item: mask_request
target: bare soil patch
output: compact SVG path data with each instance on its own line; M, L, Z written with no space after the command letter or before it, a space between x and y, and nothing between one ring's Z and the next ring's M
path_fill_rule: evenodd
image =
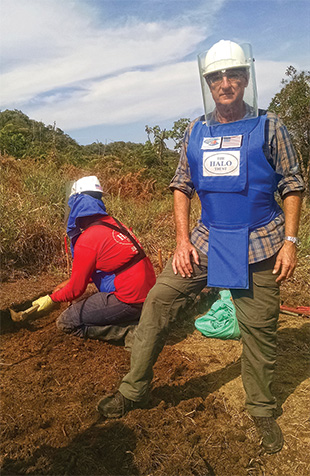
M47 293L59 282L59 278L49 275L42 275L36 278L23 279L2 285L1 428L1 461L2 475L57 475L196 476L306 476L310 475L309 369L310 321L306 318L281 315L278 336L278 363L274 389L280 408L278 421L283 430L286 443L282 451L272 457L260 453L258 439L252 421L244 410L244 394L240 374L241 343L236 341L223 341L205 338L194 327L195 309L187 321L175 328L156 365L153 386L149 408L132 412L122 419L111 421L101 419L96 410L96 403L106 392L114 392L130 364L130 355L124 348L97 341L83 340L61 334L55 327L55 320L66 304L46 316L31 318L25 323L12 323L8 310L13 304L17 310L26 308L36 297ZM284 287L288 305L308 305L308 291L298 277L290 284L299 291L289 293ZM298 296L298 302L294 302L294 296Z

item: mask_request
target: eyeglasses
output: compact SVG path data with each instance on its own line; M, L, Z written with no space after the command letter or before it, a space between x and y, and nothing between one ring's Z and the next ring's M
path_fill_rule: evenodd
M214 85L216 86L222 82L224 75L229 81L233 82L236 82L241 80L242 79L247 79L247 70L244 68L231 68L231 69L219 71L206 75L205 78L209 86Z

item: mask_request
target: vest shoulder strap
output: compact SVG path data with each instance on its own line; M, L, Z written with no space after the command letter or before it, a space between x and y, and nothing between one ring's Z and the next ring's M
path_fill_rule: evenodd
M115 276L126 270L130 268L137 263L146 257L146 254L137 241L131 234L117 219L113 217L118 226L98 220L91 223L88 228L92 226L101 225L121 233L127 237L137 249L138 253L131 258L127 263L125 263L115 270Z

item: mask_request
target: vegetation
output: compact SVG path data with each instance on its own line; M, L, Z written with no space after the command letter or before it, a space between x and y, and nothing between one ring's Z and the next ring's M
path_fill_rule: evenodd
M38 122L31 119L20 111L14 110L15 111L7 110L0 113L0 151L2 156L8 155L20 159L30 157L40 160L44 160L51 156L55 159L70 160L76 160L76 158L81 156L81 147L68 135L54 125L45 126L42 122Z
M282 80L283 87L280 92L275 95L270 104L269 109L279 115L288 129L297 152L301 169L308 189L310 182L310 71L302 71L298 73L294 66L289 66L286 71L287 79Z
M167 150L166 140L172 139L175 144L174 149L180 153L183 137L186 129L190 122L190 120L186 118L182 118L177 121L175 121L172 129L167 131L166 129L162 129L157 125L153 127L146 126L145 130L148 136L148 140L147 144L151 144L157 155L160 162L164 155L164 151Z
M131 227L143 243L154 264L158 263L158 249L162 249L164 262L174 247L174 229L172 195L169 191L168 186L177 164L181 140L190 119L183 118L175 122L171 130L161 129L158 125L146 127L147 140L145 144L119 141L107 144L96 142L83 147L54 125L48 126L30 119L20 111L0 111L0 151L1 174L0 193L1 233L0 254L2 279L8 279L20 274L36 274L50 266L66 270L66 259L64 245L65 226L64 222L66 186L69 182L86 175L96 174L104 187L104 200L109 212ZM303 72L299 73L291 66L286 73L289 79L283 80L283 88L270 103L270 109L279 114L288 128L297 151L303 173L309 185L309 95L309 73ZM303 204L300 236L302 243L299 254L305 261L310 252L310 219L309 202ZM193 199L192 225L197 219L200 212L199 200ZM174 151L168 148L167 141L174 141Z
M155 262L158 248L172 250L174 246L173 240L172 197L168 189L169 182L174 173L178 160L178 153L169 149L164 142L160 155L158 152L157 141L147 140L145 144L126 143L121 141L108 144L97 142L86 146L82 146L54 126L48 126L30 119L20 111L8 111L0 112L1 190L0 206L1 220L1 235L0 254L2 279L7 279L17 274L37 273L49 266L66 269L66 259L64 248L64 239L65 227L64 222L66 187L68 183L85 175L96 174L104 187L104 200L110 213L131 226L145 245L147 253L154 255Z

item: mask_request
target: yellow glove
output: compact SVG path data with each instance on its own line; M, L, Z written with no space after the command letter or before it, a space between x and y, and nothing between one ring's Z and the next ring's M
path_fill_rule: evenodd
M54 303L50 297L51 296L47 295L42 297L32 302L32 306L39 305L39 307L37 310L37 312L43 311L47 311L51 309L53 307Z

